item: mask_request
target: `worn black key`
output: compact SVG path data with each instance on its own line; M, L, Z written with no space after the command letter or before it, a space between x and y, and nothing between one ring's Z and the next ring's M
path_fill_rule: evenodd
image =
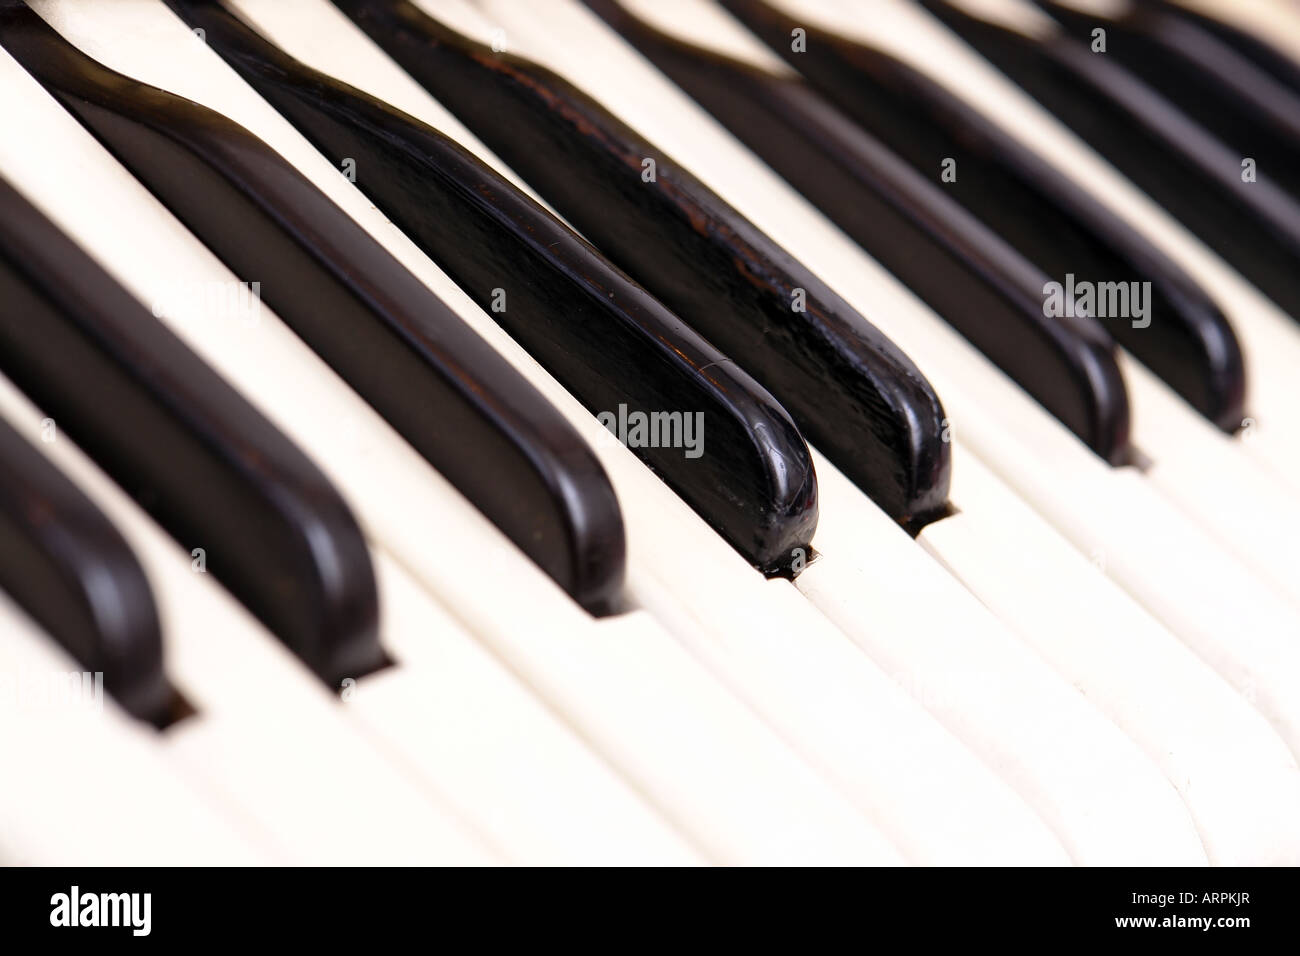
M588 6L624 35L637 48L996 363L1104 459L1117 462L1128 459L1129 403L1110 335L1086 313L1047 316L1042 292L1049 279L954 201L824 99L799 78L740 61L660 32L634 16L616 0L586 0Z
M838 107L1001 236L1055 282L1065 285L1070 276L1097 289L1132 288L1131 283L1151 282L1146 317L1104 319L1105 330L1181 394L1194 407L1226 432L1241 427L1246 378L1239 343L1219 307L1189 275L1084 189L937 82L884 51L799 21L761 0L719 0ZM807 51L795 54L789 49L790 31L797 26L807 31ZM940 181L946 159L956 160L956 181Z
M187 550L202 549L204 566L330 685L371 672L387 660L378 641L378 599L368 549L347 505L313 464L83 251L9 185L0 180L0 368Z
M816 521L815 480L808 451L788 416L759 385L554 216L447 136L381 101L298 62L214 0L175 0L170 4L192 27L204 29L207 43L334 162L353 157L361 171L356 185L591 411L637 420L637 415L665 423L669 433L646 445L628 433L629 447L749 560L765 571L784 571L808 543ZM505 309L495 306L503 293Z
M1088 45L1057 31L1044 38L1032 37L983 20L940 0L921 0L924 5L1007 74L1287 312L1300 321L1300 204L1261 169L1248 176L1242 152L1220 141L1112 58L1092 53Z
M819 279L661 151L581 91L540 65L469 40L404 0L334 0L339 7L606 255L763 385L787 408L804 435L902 525L914 531L946 513L950 460L939 399L909 360ZM655 161L653 182L642 176L647 158Z
M167 722L174 695L165 675L158 615L148 581L132 550L106 516L65 476L5 420L0 417L0 586L88 672L103 674L103 689L131 715L160 726ZM5 286L5 266L0 263L0 290ZM7 312L6 299L0 297L0 316ZM21 733L21 728L7 728L6 733Z
M517 372L379 244L284 159L241 126L203 106L111 71L79 51L21 2L0 0L0 43L243 280L260 282L262 299L450 481L583 606L600 613L618 602L624 571L624 532L616 497L598 461L567 422Z

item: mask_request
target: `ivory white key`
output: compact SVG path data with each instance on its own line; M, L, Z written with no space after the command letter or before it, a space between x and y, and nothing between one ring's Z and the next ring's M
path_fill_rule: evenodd
M315 458L353 503L366 530L500 656L650 798L712 855L731 862L899 862L897 851L642 613L596 622L576 608L361 402L264 310L264 320L252 328L220 327L195 314L167 315L168 322ZM156 301L168 281L229 282L232 278L147 193L49 102L6 56L0 74L33 99L8 128L1 152L15 161L34 185L28 195L78 238L145 302ZM101 24L76 15L76 40L113 65L115 57L137 55L145 75L168 59L156 55L176 41L196 43L168 11L154 4L122 3ZM184 82L232 80L209 50L170 63ZM48 155L34 163L34 143L42 140L52 153L77 154L76 184L54 173ZM129 248L113 237L113 222L130 222L133 240ZM265 114L269 109L241 84L234 89ZM496 576L511 583L512 601L500 601ZM305 164L325 162L302 143ZM350 205L374 212L358 195ZM212 75L198 68L205 55Z
M589 751L583 742L507 672L384 551L373 554L381 595L385 644L398 660L397 666L361 679L344 693L346 708L366 727L376 747L415 772L518 862L548 865L695 865L704 859L642 802L623 780Z
M919 548L860 547L863 539L875 543L894 535L908 545L905 533L869 504L830 464L819 456L817 464L824 502L836 505L837 521L817 539L823 556L796 580L799 588L916 698L973 747L1048 820L1078 862L1116 864L1199 859L1202 843L1189 839L1186 809L1170 786L1112 725L1091 720L1093 706L1062 692L1060 678L997 621L957 580L933 572L941 565ZM980 537L984 560L993 567L1007 566L996 538ZM946 553L955 549L941 536L939 548ZM894 602L878 600L885 592L895 595ZM930 526L937 532L954 518ZM1142 823L1132 815L1140 806Z
M765 582L700 522L662 484L637 463L500 332L462 302L462 313L553 397L593 439L624 500L632 554L631 593L798 748L880 820L892 838L919 862L1064 860L1061 849L1030 809L910 701L782 581ZM445 121L442 109L420 89L409 90L410 80L324 0L292 0L288 3L245 0L240 10L290 52L385 99L395 101L455 135L459 124ZM310 44L291 26L309 17L316 26ZM966 795L960 802L951 798L954 788Z
M1300 711L1285 688L1300 678L1296 636L1300 628L1289 605L1179 514L1132 469L1109 469L877 265L623 44L567 1L547 8L551 36L581 37L582 56L552 59L598 97L686 166L799 259L817 263L819 273L916 360L941 394L952 417L957 451L972 450L1086 554L1106 552L1108 573L1258 705L1283 734L1293 752L1300 750ZM545 31L519 31L526 38ZM610 82L620 73L626 82Z
M1300 860L1300 774L1294 756L1268 722L1224 680L1085 558L971 455L959 464L955 498L963 503L962 515L926 527L919 538L976 595L1145 749L1181 794L1197 825L1211 862L1222 865L1269 865ZM995 559L987 543L1015 528Z
M1300 494L1288 487L1269 469L1262 468L1246 455L1240 439L1230 438L1192 411L1164 383L1125 351L1120 356L1133 410L1136 445L1153 460L1144 475L1191 518L1213 534L1216 541L1300 608L1300 538Z
M917 539L1005 623L1143 747L1182 795L1214 862L1247 865L1300 859L1300 824L1292 810L1300 799L1300 771L1281 737L1226 682L1084 558L972 456L966 454L955 464L954 497L962 513L927 526ZM817 460L823 500L837 505L838 520L820 533L817 544L831 556L848 554L859 563L855 580L880 581L890 588L920 575L875 559L876 551L855 547L856 542L898 532L828 461ZM836 619L871 643L870 629L859 624L844 596L852 589L815 565L798 582L816 601L845 606ZM959 675L948 685L927 683L922 676L902 668L901 674L925 700L950 704ZM971 618L964 597L948 603L945 611L963 641ZM980 672L996 688L1001 676Z
M63 697L67 677L82 670L50 637L0 592L0 746L0 762L5 768L4 786L0 788L0 865L80 866L244 866L265 864L272 859L258 846L256 834L228 813L222 801L197 782L187 781L156 744L157 732L127 716L111 700L69 701Z
M351 729L327 690L268 632L211 579L194 572L190 557L64 436L38 447L104 511L128 540L151 578L162 625L168 672L197 712L156 736L154 747L175 757L193 777L224 796L233 814L248 819L258 828L260 840L283 862L322 864L376 863L477 864L496 860L480 841L443 807L425 798ZM0 379L0 413L35 439L43 417L6 379Z

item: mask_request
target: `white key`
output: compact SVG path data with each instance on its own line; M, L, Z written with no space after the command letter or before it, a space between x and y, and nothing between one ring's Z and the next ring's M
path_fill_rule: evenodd
M712 855L730 862L899 862L899 855L883 836L815 775L643 614L596 622L579 610L456 494L264 309L264 320L253 329L218 328L197 314L168 315L167 321L317 459L352 502L368 532L498 654L640 789ZM1 152L14 159L29 196L85 244L145 302L156 301L164 280L230 281L230 275L66 116L56 116L28 78L17 74L9 81L35 98L8 127ZM359 194L206 49L181 46L196 43L169 11L156 4L131 2L111 8L57 8L59 23L96 57L209 103L250 126L338 192L353 216L379 218ZM54 153L67 153L70 140L81 164L73 190L47 160L32 161L40 141ZM423 279L436 281L438 292L465 309L468 300L408 243L405 252ZM129 222L133 241L127 248L108 225ZM501 602L496 581L509 581L513 601ZM437 541L456 542L452 548L430 548Z
M1173 787L1114 725L1101 719L1084 700L952 578L933 573L940 565L919 548L895 549L856 546L893 535L906 541L906 534L874 507L854 507L860 495L828 461L817 460L822 502L837 504L838 519L818 536L825 558L807 569L796 581L799 588L913 695L989 762L1051 825L1078 863L1124 865L1141 861L1200 860L1204 850ZM1005 565L997 537L980 537L984 559L994 566ZM949 519L932 526L937 535Z
M544 865L695 865L703 858L642 802L639 796L468 634L382 550L373 554L381 590L385 643L399 665L367 677L343 692L347 708L380 748L411 769L517 862Z
M995 613L1138 742L1178 790L1196 822L1211 862L1220 865L1272 865L1300 859L1300 822L1293 809L1300 804L1300 771L1285 743L1241 695L1078 552L972 456L963 456L956 469L954 500L961 502L962 513L925 528L919 539Z
M65 702L60 689L67 675L80 674L82 668L4 594L0 593L0 747L6 780L0 790L0 866L251 866L269 862L253 834L202 786L186 781L159 749L153 729L135 721L106 699L99 708L94 699Z
M149 575L159 612L168 672L183 696L198 712L155 736L154 748L168 753L196 779L224 797L232 813L258 829L259 841L284 862L314 864L479 864L495 860L468 829L443 808L422 796L351 728L327 689L211 578L193 571L190 556L161 530L66 437L36 446L95 502L126 538ZM43 416L5 379L0 379L0 413L36 441Z
M1131 398L1134 444L1153 460L1144 476L1216 539L1217 543L1300 608L1300 576L1293 572L1300 564L1300 494L1287 487L1274 473L1250 459L1241 439L1229 438L1185 404L1169 387L1127 353L1121 353L1121 365Z

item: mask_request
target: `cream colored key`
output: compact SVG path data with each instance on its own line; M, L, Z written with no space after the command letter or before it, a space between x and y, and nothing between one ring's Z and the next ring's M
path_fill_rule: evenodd
M391 754L396 763L409 768L515 861L534 865L696 865L704 858L643 803L637 794L468 634L386 552L373 553L381 590L385 643L399 665L363 679L343 692L344 705L381 751Z
M63 696L66 676L83 671L52 639L0 592L0 728L0 762L5 768L4 786L0 786L0 866L249 866L266 864L272 859L256 842L257 834L199 782L187 781L157 744L157 732L127 716L111 702L93 697L69 701Z

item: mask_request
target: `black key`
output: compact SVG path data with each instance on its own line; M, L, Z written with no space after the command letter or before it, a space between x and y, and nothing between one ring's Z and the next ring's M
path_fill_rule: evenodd
M159 726L167 723L174 695L164 673L162 643L157 612L147 578L126 541L94 504L66 477L0 417L0 586L88 672L103 674L103 688L131 715ZM4 287L4 267L0 264L0 287ZM6 728L6 733L22 733L21 728Z
M202 549L203 565L331 687L381 667L387 661L378 640L378 598L367 546L346 504L312 463L84 252L10 186L0 180L0 368L187 550Z
M637 48L996 363L1104 459L1117 462L1128 460L1129 403L1110 337L1095 320L1080 312L1066 317L1046 316L1043 290L1049 279L963 208L797 78L768 71L662 33L630 14L617 0L586 0L587 5L623 34Z
M379 244L284 159L241 126L200 105L111 71L76 49L21 2L0 0L0 43L243 280L260 282L262 299L447 478L584 607L602 613L618 602L624 572L624 532L616 497L598 461L567 422L517 372ZM429 545L454 548L454 541Z
M815 478L807 449L789 417L760 386L549 212L448 137L382 101L297 62L214 0L175 0L170 4L252 85L334 162L353 157L359 170L358 187L593 413L625 411L629 422L643 416L669 424L670 434L648 446L629 442L632 450L749 560L765 571L787 570L798 548L806 548L816 522ZM493 308L498 291L505 294L505 310Z
M1300 197L1300 94L1273 77L1210 32L1175 15L1156 10L1128 7L1118 16L1101 17L1049 0L1034 1L1063 25L1068 36L1091 44L1094 29L1104 29L1105 54L1155 89L1190 118L1240 154L1254 160L1257 169L1287 189L1293 197Z
M1092 53L1087 45L1057 32L1046 38L1033 38L981 20L938 0L922 0L923 4L1044 105L1286 311L1300 321L1300 204L1275 183L1266 170L1256 170L1254 179L1246 182L1243 153L1220 141L1110 57Z
M1217 18L1183 6L1175 0L1133 0L1143 9L1162 12L1194 25L1210 34L1250 61L1253 65L1295 92L1300 93L1300 64L1266 40L1248 31L1222 21Z
M939 398L909 360L819 279L671 159L587 95L540 65L468 40L404 0L334 0L337 5L598 248L777 397L807 437L899 523L914 532L947 512L950 459Z
M1194 407L1226 432L1241 427L1246 378L1239 342L1218 306L1183 270L1085 190L937 82L885 52L796 20L761 0L719 0L827 98L993 230L1053 280L1064 285L1070 276L1097 289L1132 288L1131 282L1151 282L1145 329L1122 317L1102 321L1107 332L1182 395ZM790 31L796 26L807 30L807 51L794 54L789 48ZM956 160L956 181L940 181L946 159Z

